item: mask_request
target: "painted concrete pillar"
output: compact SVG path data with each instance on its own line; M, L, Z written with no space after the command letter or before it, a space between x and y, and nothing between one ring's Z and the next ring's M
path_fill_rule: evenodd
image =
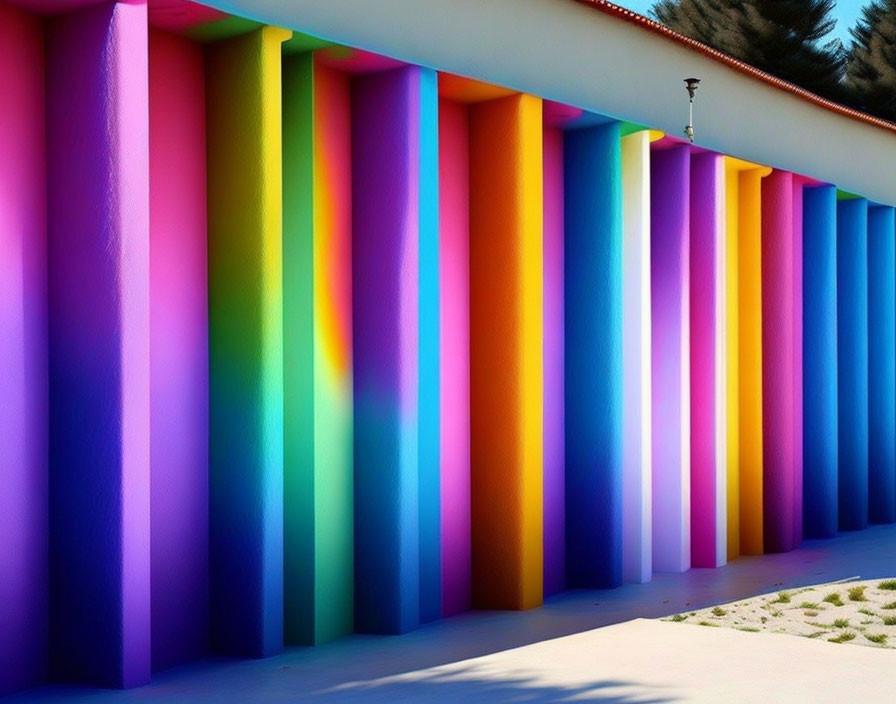
M740 161L725 157L725 173L726 243L725 247L726 351L726 443L727 489L726 507L727 517L727 559L732 560L740 555L740 500L739 411L739 332L738 275L739 203Z
M737 413L739 553L749 555L762 554L764 548L763 539L763 434L762 411L763 407L762 344L762 222L761 179L770 173L770 169L746 168L737 175L737 317Z
M792 204L793 223L792 227L793 239L793 269L792 278L794 314L792 319L794 366L793 399L794 410L793 417L793 456L794 482L792 499L793 505L793 538L795 548L803 541L804 444L803 379L804 362L803 355L803 252L804 242L803 225L804 195L805 187L809 180L805 177L794 174Z
M623 397L623 505L622 541L623 581L628 582L648 582L652 577L651 402L651 311L650 264L650 131L642 130L621 138L621 167L623 210L623 332L622 373Z
M0 80L4 96L0 103L0 194L0 331L0 448L0 566L0 696L41 683L47 672L48 587L47 532L47 447L47 230L44 30L40 18L4 4L0 6Z
M564 352L564 132L558 127L544 126L544 246L544 400L543 405L544 431L544 595L548 596L564 589L566 584L565 437Z
M204 59L201 47L177 36L152 30L149 38L150 187L151 431L152 650L154 671L204 656L208 648L209 577L208 448L208 321Z
M259 657L276 653L283 644L283 367L281 45L290 33L269 26L223 41L206 49L207 108L210 389L210 527L211 631L213 648L227 654Z
M283 243L284 331L284 461L285 635L287 643L317 644L353 631L354 558L351 229L352 225L350 77L316 61L312 53L285 57L283 64L283 177L284 199Z
M468 111L467 106L448 100L439 100L439 224L440 326L440 390L441 535L442 603L443 614L448 615L468 610L471 606L470 422L470 257Z
M437 560L438 543L429 545L434 532L421 532L421 518L439 514L419 482L438 482L438 467L420 465L420 383L419 290L421 242L431 249L438 232L431 217L437 217L437 185L424 184L424 178L438 179L438 164L427 161L431 140L437 140L437 89L435 73L416 66L356 77L352 85L353 305L355 446L355 625L361 631L396 634L418 626L427 599L434 599L425 613L439 611L438 578L431 593L421 594L421 572L428 559Z
M541 604L543 584L543 413L543 208L542 107L540 99L518 94L470 106L470 232L471 432L473 605L486 608L530 608Z
M622 351L622 270L623 242L620 127L618 122L569 130L565 135L565 179L566 435L566 465L567 579L570 587L614 587L622 583L622 454L623 450Z
M725 389L726 362L725 345L725 176L723 156L711 153L695 153L691 155L690 194L690 390L691 498L690 509L692 566L715 567L725 564L727 557L727 493Z
M794 296L795 261L793 203L793 174L776 170L762 181L762 334L765 341L762 360L763 478L763 543L767 552L785 552L796 546L793 521L796 466L795 438L796 416L802 407L795 404L795 384L802 371L796 364L793 318L800 314Z
M837 307L838 337L838 423L839 468L838 495L838 525L840 530L853 530L865 528L868 522L869 440L868 267L868 202L860 198L846 198L837 202Z
M418 307L419 331L419 375L418 398L419 420L419 475L420 587L420 622L424 623L440 619L442 614L441 573L441 399L441 285L439 195L440 188L439 173L438 80L435 72L422 72L419 114L420 126L419 167L419 294Z
M680 572L691 567L690 507L690 361L689 334L690 146L670 142L659 142L653 147L651 155L651 224L652 380L653 478L652 491L653 517L653 571Z
M834 186L818 186L805 188L803 210L803 304L803 364L804 528L806 537L832 537L837 534L838 514L838 368L837 225L836 190Z
M894 224L894 209L890 207L870 207L868 213L868 303L869 353L869 518L873 523L884 523L896 521L896 228Z
M146 4L110 2L56 17L49 22L47 41L47 87L50 460L50 577L51 667L55 678L105 686L133 686L147 682L150 675L150 264L147 15Z

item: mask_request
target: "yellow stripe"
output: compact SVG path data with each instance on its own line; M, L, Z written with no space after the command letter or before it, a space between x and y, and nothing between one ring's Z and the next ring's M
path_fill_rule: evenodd
M739 174L738 300L739 412L740 553L745 554L761 554L763 550L763 446L762 423L762 325L761 250L761 178L770 171L761 169L750 169Z
M521 95L519 108L520 152L519 176L522 276L518 279L521 320L522 387L521 392L523 424L522 442L523 542L521 600L523 608L538 606L542 603L543 555L543 354L543 197L542 101L530 95Z

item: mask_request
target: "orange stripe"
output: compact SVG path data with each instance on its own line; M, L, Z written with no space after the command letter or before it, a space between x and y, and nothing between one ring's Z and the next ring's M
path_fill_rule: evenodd
M472 483L473 594L475 606L495 608L531 608L542 603L542 459L543 331L542 302L542 100L528 95L515 95L470 106L471 443Z

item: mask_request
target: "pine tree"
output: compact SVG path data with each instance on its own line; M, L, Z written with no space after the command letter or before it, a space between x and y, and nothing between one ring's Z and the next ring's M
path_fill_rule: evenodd
M850 30L853 38L849 53L846 71L847 83L855 97L856 107L896 122L896 0L872 0L871 4L863 8L863 14L856 27Z
M843 100L847 98L842 78L846 54L839 40L821 42L836 24L831 14L836 0L659 0L650 11L657 20L669 27L778 77L803 87L819 95L835 100Z

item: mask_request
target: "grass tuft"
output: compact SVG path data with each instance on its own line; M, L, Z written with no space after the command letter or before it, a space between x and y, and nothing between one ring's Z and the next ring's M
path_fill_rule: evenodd
M743 627L739 627L738 630L746 632L760 632L760 628L754 627L745 626Z
M839 635L833 638L828 638L829 642L836 643L843 643L852 640L856 637L854 633L848 632L844 632Z
M882 581L878 584L878 588L884 590L896 591L896 579L891 579Z
M885 616L884 618L883 616L883 621L884 625L888 626L892 626L896 625L896 616Z
M683 614L679 613L673 615L669 617L669 621L675 622L679 622L684 621L687 617L688 616Z
M817 631L812 633L807 636L809 638L818 638L821 636L826 634L828 632L825 630L820 630L822 631Z
M878 615L877 614L869 609L865 608L861 608L863 609L859 609L858 613L865 615L874 617Z
M883 605L881 608L887 610L891 610L896 609L896 601L894 601Z
M824 597L823 601L839 607L844 605L839 593L835 592Z
M776 599L769 603L782 603L786 604L791 602L791 596L787 591L783 591L778 594Z
M859 602L868 601L864 593L867 587L865 586L857 586L848 589L848 596L849 600Z
M700 626L717 627L718 627L718 625L707 621L701 621L697 624Z
M845 628L849 627L849 619L834 619L832 626L836 628Z
M803 601L799 606L800 609L817 610L819 607L818 603Z
M887 634L865 634L865 638L871 642L877 644L885 644L887 638Z
M725 616L728 612L720 607L718 606L717 606L713 608L711 612L714 616L719 617Z

